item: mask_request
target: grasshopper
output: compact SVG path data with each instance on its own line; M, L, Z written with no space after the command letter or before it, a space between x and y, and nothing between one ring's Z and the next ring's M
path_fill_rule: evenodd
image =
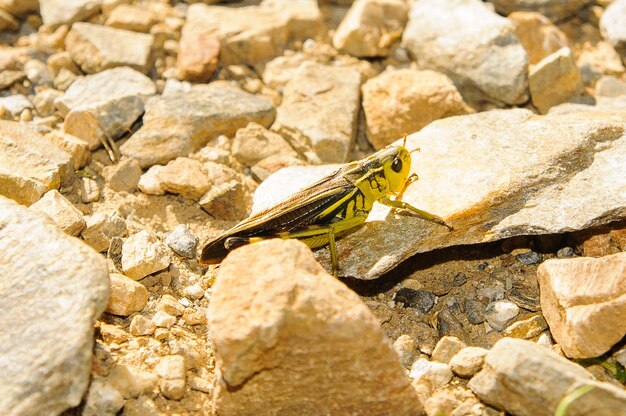
M368 216L375 202L395 208L408 210L429 221L451 228L443 219L400 200L402 195L409 184L418 178L416 174L409 175L411 167L411 153L420 149L409 152L405 146L406 140L405 134L403 145L390 145L362 160L345 164L335 172L296 193L274 206L259 212L242 221L219 237L206 244L202 251L200 262L204 264L216 264L233 249L248 244L272 238L294 238L302 241L312 249L329 245L331 257L333 275L337 276L338 268L336 238L363 224Z

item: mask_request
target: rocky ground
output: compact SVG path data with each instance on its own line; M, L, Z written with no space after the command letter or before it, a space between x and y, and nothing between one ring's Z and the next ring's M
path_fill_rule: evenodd
M444 0L265 0L188 2L172 0L0 0L0 415L318 415L626 415L626 0ZM328 248L312 252L298 241L269 241L236 249L220 266L198 264L201 246L253 212L276 202L348 161L359 160L406 134L413 153L413 171L421 178L404 193L404 201L445 218L453 230L377 205L364 226L338 241L340 280L331 277Z

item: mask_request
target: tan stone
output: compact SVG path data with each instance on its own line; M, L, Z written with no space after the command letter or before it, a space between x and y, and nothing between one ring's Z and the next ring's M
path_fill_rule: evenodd
M215 70L217 66L220 49L220 42L212 27L207 26L202 14L190 13L183 27L180 42L179 51L177 57L177 65L178 73L181 79L200 82L207 82Z
M165 191L180 195L186 198L194 200L198 200L209 190L210 182L207 173L202 163L194 159L180 157L168 163L164 168L159 170L158 174L159 188Z
M106 167L103 171L103 175L107 181L107 185L112 189L118 192L132 192L136 189L141 176L142 172L139 162L135 159L130 158L119 161L115 166Z
M138 397L142 394L150 394L155 390L157 383L157 376L149 372L143 371L129 366L118 364L111 371L107 378L108 383L121 393L125 399Z
M68 25L85 19L98 12L100 8L100 0L39 0L40 6L40 12L44 25L53 28L63 25Z
M171 250L155 236L144 230L129 237L124 243L122 250L122 267L124 274L135 280L139 280L148 275L166 268L171 264Z
M79 65L84 72L92 74L114 67L127 66L144 73L148 72L153 62L152 47L155 39L152 34L144 34L82 22L73 24L66 38L66 50L70 52L74 61Z
M120 345L129 341L130 335L123 329L116 325L101 323L99 329L101 335L104 342L109 345L114 344Z
M434 71L426 70L401 69L397 70L386 71L380 75L367 81L362 87L363 97L363 104L367 125L368 139L377 150L384 147L406 134L416 132L434 120L467 113L467 108L459 92L450 78L443 74Z
M161 391L165 397L174 400L180 400L184 395L186 383L186 377L185 360L183 356L179 355L170 355L162 358L156 367L156 371L160 378L159 385Z
M132 31L144 33L150 32L150 28L158 21L156 16L149 7L125 4L121 4L112 11L106 21L106 25L117 28Z
M94 248L96 251L101 252L108 250L111 240L115 237L122 237L126 235L127 228L124 220L115 212L109 215L102 213L96 213L90 216L86 220L86 226L81 235L87 244Z
M595 387L577 399L569 408L567 415L622 416L626 415L626 393L624 389L608 383L596 381L590 373L583 368L546 348L529 341L510 338L503 338L494 345L487 355L483 369L470 380L468 386L484 403L518 416L553 416L558 405L567 395L586 384Z
M276 120L272 128L295 142L301 141L301 135L322 162L329 163L345 162L353 145L356 132L356 122L359 109L360 85L361 76L357 69L346 67L336 67L305 62L297 71L293 78L285 88L282 104L278 107Z
M151 335L155 332L156 328L156 324L149 319L142 315L137 314L133 318L130 324L129 330L132 335L137 336L142 336Z
M169 295L163 295L156 308L165 312L171 315L176 316L180 316L184 313L185 307L178 302L173 296Z
M527 71L528 57L516 34L512 22L488 9L481 0L450 0L443 2L436 0L421 0L412 4L408 23L403 34L402 42L410 57L419 62L421 68L437 70L451 77L467 101L490 101L499 104L521 104L527 101L528 95Z
M288 37L290 41L303 41L307 39L314 39L323 35L324 26L322 17L317 0L263 0L261 3L262 8L276 14L280 14L287 19L287 25Z
M469 378L479 371L480 371L484 363L488 350L478 347L467 347L462 349L451 358L449 364L453 372L460 377Z
M46 138L57 146L69 153L72 163L73 169L77 170L85 166L91 155L88 144L84 141L72 135L64 133L58 130L54 130L45 136Z
M142 128L119 148L124 156L136 158L144 168L157 164L164 164L180 156L186 156L206 145L208 141L221 135L232 137L239 128L244 127L252 121L267 127L273 122L276 112L274 106L270 100L246 92L226 82L215 81L207 85L201 84L193 86L190 91L178 91L150 99L146 105Z
M249 167L270 156L274 156L281 155L285 156L298 157L298 154L282 136L265 128L257 123L250 123L244 128L238 129L233 141L231 151L234 157L240 162Z
M281 55L289 37L288 26L289 16L277 13L270 8L254 6L235 8L208 5L197 3L189 6L187 10L187 18L204 25L207 33L213 33L221 43L219 60L222 65L242 64L255 65Z
M530 11L540 13L544 15L553 21L560 21L576 13L586 4L586 0L571 0L567 1L557 0L491 0L495 6L496 10L504 15L508 15L516 11Z
M10 13L17 16L23 16L29 13L33 12L37 12L39 9L39 0L0 0L0 7Z
M455 355L461 350L467 346L465 343L456 337L452 336L443 336L437 343L431 355L431 359L438 362L445 363L449 363L450 359Z
M107 266L104 258L80 241L64 233L47 217L0 195L0 289L2 299L0 303L0 341L2 348L0 358L0 415L57 415L79 405L88 387L93 349L94 325L108 303L109 285Z
M572 52L569 48L563 48L558 51L550 55L532 67L529 72L529 86L533 105L543 114L547 113L551 107L562 103L575 96L579 95L583 89L582 79L573 57Z
M233 221L242 220L250 212L251 206L251 199L241 180L232 180L225 182L218 182L211 186L207 193L203 195L199 202L203 209L217 219Z
M392 44L400 38L408 19L408 4L403 0L356 0L338 27L333 37L333 44L339 51L358 57L379 57L388 55Z
M520 11L509 14L507 18L513 22L517 34L528 55L530 64L536 64L546 57L564 47L569 47L567 36L561 30L542 14L535 12L528 12Z
M574 358L596 357L607 351L616 343L626 335L626 321L622 318L626 312L626 252L597 259L593 258L582 258L551 260L545 262L538 268L538 278L540 286L542 311L550 328L553 337L567 356Z
M232 252L222 264L213 291L208 313L210 329L221 379L215 392L215 410L222 415L260 414L270 408L285 415L309 413L348 414L362 412L365 402L368 414L413 415L420 412L421 406L391 345L384 335L376 319L355 293L323 270L303 243L292 240L272 240L243 247ZM255 272L255 279L250 279L250 271Z
M508 327L502 332L504 336L515 338L528 339L536 337L548 328L545 320L542 315L536 315L532 317L524 320L515 322Z
M50 190L59 188L62 179L67 178L71 170L71 160L69 154L47 140L33 129L15 122L0 120L0 194L26 205L30 205L40 199L43 194Z
M86 224L81 211L76 208L71 202L56 190L50 190L38 201L31 205L30 208L43 213L47 215L66 233L73 236L77 236L85 228Z
M96 74L83 77L73 82L64 95L56 100L55 104L65 118L64 127L65 132L74 135L88 143L91 149L101 146L102 142L108 138L117 139L120 135L124 134L144 111L144 100L156 93L156 88L152 80L139 72L127 67L119 67L105 70Z
M146 306L148 298L148 293L146 287L123 275L114 273L110 274L111 288L111 294L107 308L107 312L115 315L128 316L135 312L141 311Z

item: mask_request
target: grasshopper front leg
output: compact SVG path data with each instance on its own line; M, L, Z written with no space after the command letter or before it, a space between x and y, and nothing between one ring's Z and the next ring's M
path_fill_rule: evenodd
M423 210L417 208L405 202L396 200L392 200L387 197L382 197L378 202L384 205L400 209L405 209L410 211L416 214L422 218L429 221L442 225L446 227L451 231L453 228L449 225L440 217Z

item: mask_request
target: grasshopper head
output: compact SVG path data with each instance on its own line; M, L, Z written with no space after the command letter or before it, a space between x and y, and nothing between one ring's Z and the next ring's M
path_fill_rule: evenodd
M411 168L411 157L409 151L403 146L389 146L381 151L381 163L383 167L385 176L387 180L390 192L396 194L403 190Z

